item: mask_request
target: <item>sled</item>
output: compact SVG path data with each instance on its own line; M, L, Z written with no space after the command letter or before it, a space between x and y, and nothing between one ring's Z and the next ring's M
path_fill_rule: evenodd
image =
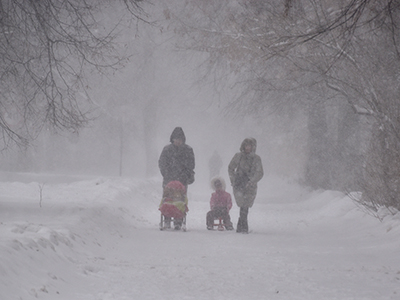
M222 218L221 217L219 218L214 220L214 222L213 227L217 227L217 230L220 231L224 231L225 229L225 228L222 222Z
M161 215L160 224L159 223L160 230L167 230L172 229L171 224L171 223L175 225L173 229L178 230L183 229L181 230L186 231L186 212L182 212L175 204L167 202L165 202L160 206L159 210L161 211ZM180 222L180 224L179 228L176 228L176 223ZM170 222L166 222L166 218L170 218Z
M160 204L159 209L161 213L161 217L159 226L161 230L166 230L171 229L171 222L173 222L175 230L181 230L186 231L186 213L188 212L187 201L188 203L185 188L181 182L177 181L171 181L165 186L163 194L163 198Z
M169 223L165 221L166 216L162 214L161 214L159 226L159 228L161 231L172 230L177 230L175 231L181 230L185 232L186 232L187 228L186 227L186 217L185 215L181 220L180 218L178 219L183 221L182 222L181 226L178 228L177 228L174 226L171 226L171 223L174 225L175 220L176 222L175 218L171 217L171 221Z

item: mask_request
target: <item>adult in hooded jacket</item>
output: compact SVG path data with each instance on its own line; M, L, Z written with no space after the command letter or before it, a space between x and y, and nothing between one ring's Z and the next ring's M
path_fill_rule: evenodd
M170 137L170 144L164 147L160 156L158 163L160 171L163 177L163 187L171 181L180 181L185 187L186 191L189 184L194 183L194 177L195 159L193 150L190 146L186 144L186 138L183 129L180 127L176 127L173 131Z
M260 181L264 174L261 158L255 153L257 144L256 140L253 138L245 138L241 144L240 148L240 152L236 153L229 164L228 171L231 183L235 200L240 209L239 219L237 226L237 232L248 232L248 210L253 206L257 193L257 183Z

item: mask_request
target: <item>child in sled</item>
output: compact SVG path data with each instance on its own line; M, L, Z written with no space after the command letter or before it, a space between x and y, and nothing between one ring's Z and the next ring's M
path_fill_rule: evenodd
M162 200L160 204L159 209L161 212L161 217L160 230L171 228L171 224L172 218L174 223L174 230L180 230L185 223L185 218L188 211L188 201L185 186L181 182L177 181L171 181L164 187Z
M207 214L206 219L207 229L212 231L215 219L222 218L224 226L228 230L233 230L233 228L229 213L229 212L232 207L232 202L231 195L225 191L226 185L224 180L220 177L216 177L211 180L211 188L216 191L211 195L210 206L211 210Z

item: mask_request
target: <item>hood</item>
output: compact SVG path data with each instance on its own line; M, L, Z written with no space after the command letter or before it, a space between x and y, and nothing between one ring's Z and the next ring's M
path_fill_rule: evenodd
M245 151L245 147L246 145L250 145L252 146L252 150L251 153L255 153L256 151L257 146L257 142L255 138L245 138L241 144L240 148L240 152L244 152Z
M215 186L214 185L217 180L219 180L221 182L223 190L227 189L226 188L226 185L225 180L221 177L217 176L213 178L212 179L210 183L212 189L215 190L216 190Z
M173 131L170 137L170 142L173 143L173 139L182 139L183 143L187 142L186 141L186 138L182 128L180 127L176 127Z

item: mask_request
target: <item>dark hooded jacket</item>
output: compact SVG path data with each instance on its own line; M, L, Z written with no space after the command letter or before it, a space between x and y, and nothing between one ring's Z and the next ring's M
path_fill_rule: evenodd
M171 134L170 141L172 143L164 147L161 154L158 162L160 171L163 177L163 186L165 186L168 182L178 180L187 187L187 185L193 183L194 179L194 175L195 161L193 149L185 143L186 139L185 135L181 127L176 127ZM183 144L179 146L173 145L173 139L181 139L183 142Z
M233 187L233 191L237 205L240 207L248 208L253 206L257 191L257 183L260 181L264 174L261 158L255 153L257 145L255 138L247 138L241 143L240 152L236 153L232 159L228 167L228 171L231 183ZM246 179L245 186L244 188L240 188L235 185L236 177L244 174ZM248 153L245 152L245 145L249 143L252 147L252 151Z

